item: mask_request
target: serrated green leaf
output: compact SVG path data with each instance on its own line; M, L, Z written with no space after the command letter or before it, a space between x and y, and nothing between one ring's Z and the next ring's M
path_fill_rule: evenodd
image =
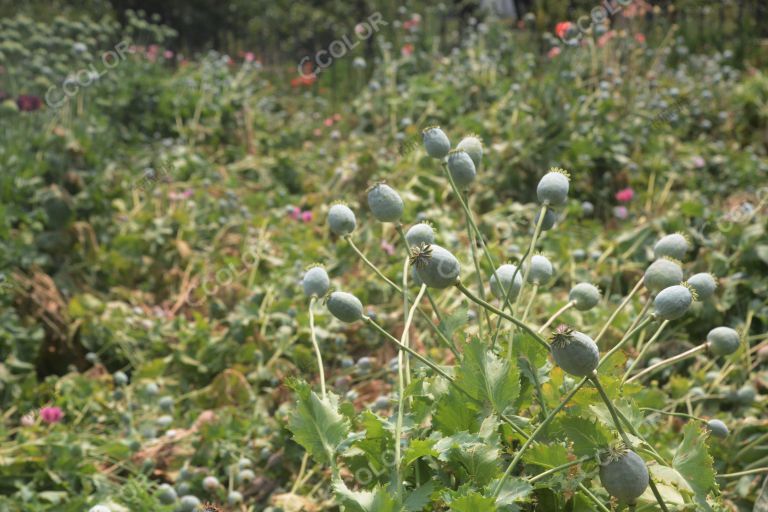
M501 413L515 401L520 391L520 379L518 366L498 357L492 352L487 347L479 338L475 337L464 347L464 357L457 373L457 379L471 396L490 404L494 411Z
M421 457L438 457L438 452L434 448L436 441L433 439L413 439L406 449L403 456L403 463L406 467Z
M430 481L411 492L405 500L404 507L408 512L417 512L421 510L430 502L430 498L435 489L435 483Z
M697 422L690 422L683 428L683 440L677 450L673 459L673 466L685 479L694 491L694 499L703 510L711 510L711 507L707 504L706 497L712 490L716 489L715 474L713 467L713 460L708 451L707 442L707 431Z
M348 488L343 481L336 479L333 484L333 487L337 497L346 507L349 512L399 512L403 510L386 490L378 487L372 491L353 491Z
M497 510L496 506L493 498L485 497L478 493L474 492L474 493L459 497L452 501L450 510L454 512L477 512L481 511L486 512L492 512Z
M477 412L474 408L474 404L468 404L468 398L451 387L451 389L444 395L438 401L434 418L434 427L440 432L445 435L452 435L462 431L471 432L476 432L479 426L479 422L477 418Z
M345 439L349 432L349 424L347 419L338 412L338 397L330 392L326 399L322 399L312 391L307 383L295 381L289 384L297 395L297 404L289 423L289 428L294 436L294 440L302 446L314 457L328 464L332 462L338 447Z
M466 432L462 432L442 439L435 444L435 449L439 453L438 459L453 465L456 471L465 473L480 485L485 485L489 482L499 473L498 460L499 455L498 436L489 438Z
M524 453L523 460L528 464L532 464L548 468L553 468L564 464L570 461L568 449L564 445L556 443L546 444L542 443L531 447Z
M516 502L521 501L528 501L528 498L533 490L532 485L525 480L517 478L507 478L502 487L498 495L496 502L497 505L512 505Z
M594 421L579 417L565 417L559 420L559 423L568 438L573 444L573 451L578 456L584 456L591 455L608 446L612 437L610 433L601 425Z

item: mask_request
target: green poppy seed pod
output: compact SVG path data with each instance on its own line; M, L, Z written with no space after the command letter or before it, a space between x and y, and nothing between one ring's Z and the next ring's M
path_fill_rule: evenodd
M323 267L319 266L314 266L307 270L302 279L302 284L306 297L323 297L328 292L330 285L330 281L327 273Z
M553 358L556 364L569 374L581 377L591 374L593 370L597 367L599 360L599 351L597 346L591 337L581 332L572 330L564 326L560 326L555 332L552 339L551 348Z
M331 231L337 235L342 236L350 234L356 228L356 220L354 212L348 207L342 204L334 204L330 209L328 215L328 223Z
M721 326L710 330L706 337L709 344L709 348L712 353L717 356L728 355L734 352L739 348L740 342L740 337L737 331L728 327Z
M574 302L574 305L578 310L583 311L589 310L598 304L601 297L600 290L595 286L590 283L584 282L575 285L571 290L569 294L569 300Z
M729 430L725 423L720 420L716 419L712 419L707 422L707 429L716 437L721 438L725 438L729 435Z
M215 476L207 476L203 479L202 484L203 488L209 492L219 488L220 484L218 480Z
M655 258L657 259L666 256L682 261L690 248L690 245L686 237L678 233L666 235L655 244L654 249Z
M416 257L414 264L418 274L423 283L432 288L443 289L456 284L460 273L460 265L457 259L447 250L435 244L427 246L422 246L421 256Z
M353 295L349 293L336 291L331 294L327 301L326 306L333 316L342 321L348 323L352 323L361 319L363 314L363 310L362 303Z
M510 264L502 264L490 278L490 285L491 291L496 298L500 300L504 300L507 293L510 301L515 299L518 295L523 282L522 271L518 271L517 266Z
M234 506L243 502L243 495L238 491L231 491L228 495L227 501L230 506Z
M742 405L747 406L751 405L754 401L756 397L756 391L754 387L749 384L744 384L736 393L736 399L738 403Z
M683 316L690 307L693 301L693 296L688 288L683 285L674 285L666 288L659 292L654 300L654 309L657 316L664 320L674 320Z
M554 271L551 263L544 255L534 255L530 260L528 273L527 280L530 283L539 285L544 284L553 276Z
M557 220L557 213L549 207L544 216L541 226L541 231L547 231L551 229L554 225ZM536 215L534 221L534 225L538 225L539 220L541 216L540 210Z
M180 510L183 512L192 512L199 509L201 505L200 500L196 496L192 495L186 495L181 497L180 504Z
M161 484L158 488L158 497L159 501L163 504L168 505L175 503L178 498L177 494L175 490L171 485L167 484Z
M567 196L569 189L569 179L565 171L558 169L553 169L542 177L537 186L537 194L539 201L543 204L554 206L564 205L567 200Z
M631 503L644 493L649 483L649 474L643 459L632 450L628 450L622 454L612 457L605 463L601 464L599 474L602 485L607 490L609 494L615 497L622 503Z
M459 189L465 189L473 182L476 176L476 170L475 165L469 154L461 150L454 150L449 153L447 163L450 174L454 182Z
M397 222L401 217L404 210L404 205L403 201L397 192L389 186L383 183L378 183L369 189L368 194L368 204L371 211L376 219L382 222Z
M696 292L698 300L703 301L708 299L713 296L717 286L717 281L710 273L697 273L689 278L687 282Z
M415 224L409 228L405 235L405 237L409 247L418 247L424 244L433 244L435 239L435 232L431 225L424 222Z
M470 156L474 164L475 168L479 167L482 161L483 151L483 144L479 137L471 135L462 139L457 146L457 149L464 151Z
M667 258L663 258L653 262L647 269L643 278L644 284L651 292L658 292L663 289L680 283L683 279L683 272L679 263Z
M422 136L425 149L428 155L434 158L441 159L445 157L450 150L450 142L446 134L437 126L425 128L422 132Z

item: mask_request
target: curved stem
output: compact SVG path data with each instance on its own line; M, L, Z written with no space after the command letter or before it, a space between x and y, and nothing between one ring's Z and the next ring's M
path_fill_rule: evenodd
M639 324L633 329L626 333L618 343L610 350L602 356L598 364L597 369L616 352L621 349L623 345L627 343L634 335L656 318L652 317L648 317Z
M564 397L556 408L551 411L528 438L515 455L496 486L493 496L497 497L504 483L514 469L521 458L525 451L531 444L535 442L537 436L554 418L565 406L585 383L588 378L585 377Z
M555 467L538 474L528 479L528 482L532 484L533 483L545 477L571 467L588 461L594 458L591 456L586 456L580 458Z
M535 226L534 231L527 254L532 255L535 249L536 242L541 232L543 223L548 207L545 203L541 208L538 221ZM516 314L523 291L529 275L530 269L530 265L529 265L523 269L523 277L518 295L512 309L512 313ZM519 265L521 269L524 265L525 261L523 258Z
M496 308L490 304L477 297L459 281L455 285L459 290L471 300L476 303L494 313L510 321L531 335L535 340L549 351L549 344L543 339L529 326L520 320Z
M589 377L597 389L603 401L608 409L617 430L627 448L632 449L633 445L627 435L623 428L616 409L607 394L605 390L600 383L597 373L593 371L592 375ZM651 477L649 477L649 485L660 507L664 512L668 512L666 505L657 488Z
M467 233L470 245L472 259L476 272L479 297L486 301L484 284L483 281L481 268L477 256L475 237L473 235L473 231L470 224L469 213L465 214L467 226ZM483 313L488 325L488 330L493 329L488 311L484 309ZM483 337L483 333L482 320L478 324L478 331L481 338ZM465 199L468 205L469 204L468 197L466 194Z
M532 289L531 295L522 316L521 321L524 322L526 321L527 317L538 290L538 284L534 284L533 291Z
M373 263L369 261L363 253L357 247L352 240L350 235L347 235L343 238L348 242L350 246L357 254L366 265L378 275L378 276L399 293L403 293L403 290L399 286L384 275Z
M396 226L396 230L399 235L401 240L406 248L406 253L410 258L410 247L405 236L405 232L403 230L402 224L398 223ZM438 322L442 322L442 316L435 302L432 298L428 289L425 294L429 301Z
M611 315L606 323L598 334L594 339L596 345L602 337L615 319L618 314L619 314L641 287L643 283L643 279L641 278L630 292L624 299L617 308Z
M313 345L317 360L319 374L321 387L321 396L324 401L326 397L326 387L323 363L320 349L316 339L313 308L317 298L314 296L310 299L309 310L309 317L311 341Z
M763 468L750 469L750 470L733 473L716 475L717 478L728 478L744 476L759 473L768 472L768 467L761 467Z
M408 276L410 257L405 258L403 273L403 299L404 317L409 317L408 296ZM405 357L405 381L406 385L410 384L410 357ZM407 324L402 336L403 345L410 346L410 340L408 330L409 324ZM402 350L398 354L399 361L398 368L399 374L402 367L403 357ZM414 304L418 304L423 293L420 289L419 295L414 303Z
M503 311L509 307L510 303L510 296L513 286L511 285L505 289L501 288L504 293L504 298L500 309ZM502 317L498 317L494 332L492 343L492 349L495 349L502 322ZM518 264L512 277L510 283L514 283L517 276L520 270L520 264ZM530 251L528 248L521 258L521 262L524 262ZM511 354L511 345L509 351Z
M553 314L537 331L537 333L540 333L548 327L562 314L568 310L575 305L575 301L569 301L562 307Z
M694 355L708 347L708 343L704 343L693 348L687 351L659 362L646 368L642 371L628 379L625 381L628 383L654 372L659 369L670 365Z
M657 330L652 337L646 344L627 370L622 378L622 384L625 382L630 374L634 369L638 363L645 355L653 344L658 338L661 334L664 329L670 321L665 319L660 325Z
M670 412L658 409L647 407L641 407L640 410L643 411L650 411L658 414L670 416L681 417L693 420L704 422L706 423L706 420L697 416L692 415L683 413Z

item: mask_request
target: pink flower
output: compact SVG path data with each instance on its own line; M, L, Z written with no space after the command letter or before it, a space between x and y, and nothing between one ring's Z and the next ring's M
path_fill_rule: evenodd
M634 193L633 189L628 187L617 192L615 195L616 200L620 202L625 203L630 201L634 198Z
M705 166L705 161L702 157L698 156L694 156L692 159L692 163L694 167L699 168L701 168Z
M311 211L307 210L308 211L303 211L301 214L301 219L304 223L308 223L312 221L313 215Z
M244 58L245 62L253 62L255 59L255 54L252 52L247 52L244 54Z
M382 240L380 247L386 253L391 256L395 253L395 249L393 245L389 243L385 240Z
M636 33L634 37L637 42L641 44L645 43L646 39L646 37L641 33Z
M299 207L295 207L290 211L290 216L295 220L299 220L301 217L301 210Z
M414 45L410 43L406 43L401 49L401 52L404 57L408 57L412 55L414 51Z
M327 128L328 127L332 126L334 122L333 118L329 118L331 117L324 119L324 124Z
M167 60L171 60L174 56L174 52L170 50L165 50L163 54L165 59Z
M45 407L40 410L40 417L44 422L49 424L56 423L60 422L63 416L62 410L58 407Z
M628 216L628 211L626 207L622 206L617 206L613 208L613 215L618 219L622 220L627 218Z
M562 51L560 47L556 46L550 49L547 54L548 58L552 59L558 56L561 52Z
M598 38L598 46L601 47L605 46L616 34L615 30L610 30Z

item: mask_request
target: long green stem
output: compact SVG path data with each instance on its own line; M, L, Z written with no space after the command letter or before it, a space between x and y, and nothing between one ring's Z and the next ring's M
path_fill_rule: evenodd
M536 296L538 289L538 284L534 284L529 300L524 310L523 315L521 319L522 322L525 322L533 302Z
M653 408L645 407L641 407L640 410L645 411L650 411L658 414L670 416L681 417L693 420L699 421L706 422L704 419L693 415L682 413L671 412Z
M471 250L471 254L476 273L479 296L484 300L486 300L485 293L485 289L482 277L482 271L477 256L475 237L470 222L469 214L465 214L465 216L467 227L467 233ZM488 325L488 330L493 329L488 311L484 309L483 314ZM482 320L478 324L478 328L480 337L483 338ZM465 195L465 199L468 205L469 204L468 195Z
M594 456L586 456L555 467L538 474L528 479L528 482L532 484L533 483L541 479L563 470L588 461L592 460Z
M613 354L622 348L634 335L645 327L649 323L655 319L652 317L648 317L633 329L626 333L618 343L610 350L601 357L597 367L598 370L605 361L609 359Z
M404 317L409 317L408 296L408 276L410 257L408 256L404 260L403 279L403 299ZM410 357L405 357L405 381L406 385L410 384ZM410 340L407 329L403 331L402 341L406 346L410 346ZM423 292L420 289L419 297L417 297L415 304L418 304L419 299ZM402 367L402 361L399 361L398 371ZM402 358L402 352L398 352L398 359Z
M314 319L313 307L316 301L316 297L313 296L310 300L309 309L310 336L316 355L321 387L321 396L323 400L326 398L326 387L324 370L321 352L318 344L316 338Z
M637 365L643 358L646 354L655 341L656 341L670 321L665 319L659 326L657 330L652 337L646 344L627 370L622 378L622 383L626 382L627 378Z
M431 295L428 289L425 294L429 302L438 321L438 322L442 322L442 316L439 309L436 304ZM410 256L410 245L409 245L403 229L402 224L398 223L396 226L396 230L399 235L401 240L406 248L407 255Z
M618 315L624 308L641 287L643 283L643 279L641 278L627 296L623 300L617 308L611 315L606 323L598 334L594 339L595 343L598 343L607 330Z
M494 313L510 321L531 335L534 339L537 342L549 351L549 344L542 338L528 325L516 318L500 310L476 296L459 281L455 286L472 301Z
M704 343L682 353L659 362L646 368L640 372L626 380L627 383L631 382L644 376L652 373L660 369L697 354L708 347L708 343Z
M518 263L510 281L510 286L505 289L502 287L504 298L500 309L503 311L510 306L510 298L513 287L512 284L515 280L520 270L520 264ZM503 318L499 316L495 328L491 347L495 350L497 339L501 329L501 325ZM528 248L520 260L524 262L529 253L529 248ZM509 351L511 354L511 346Z
M403 360L404 362L403 350L398 351L398 408L395 432L395 483L398 495L402 494L402 478L400 473L401 451L401 444L403 421L406 400L404 399L405 381ZM410 326L413 319L413 315L426 289L426 285L422 285L418 294L412 306L408 312L400 342L404 346L408 346L408 342Z
M402 288L390 280L372 263L371 263L352 241L350 237L346 236L345 238L352 248L356 252L363 262L396 291L399 293L405 293ZM455 357L459 358L459 353L453 342L446 337L439 328L439 327L435 325L427 313L420 309L419 308L419 313L427 322L432 330L438 337L453 353ZM433 308L439 318L436 307L435 307L433 302Z
M536 242L541 232L543 223L548 207L545 203L541 208L538 221L536 224L527 255L532 255L535 249ZM512 311L514 315L517 311L530 271L530 264L526 267L524 266L525 262L524 259L520 262L519 267L523 268L523 277L518 295L513 306Z
M627 448L632 449L633 445L623 428L616 409L599 380L597 373L593 371L592 375L589 377L597 389L602 399L607 407L619 434ZM657 488L652 478L649 478L649 485L660 507L664 512L668 512L666 505Z
M768 467L759 468L733 473L716 475L717 478L730 478L744 476L759 473L768 472Z
M569 301L562 307L551 316L537 331L537 333L541 333L543 331L553 323L558 317L576 304L576 301Z
M553 409L528 438L515 455L497 485L494 491L494 497L498 495L504 483L517 465L525 451L531 444L535 442L538 435L554 418L567 404L584 384L588 378L583 378L561 401L555 409Z

